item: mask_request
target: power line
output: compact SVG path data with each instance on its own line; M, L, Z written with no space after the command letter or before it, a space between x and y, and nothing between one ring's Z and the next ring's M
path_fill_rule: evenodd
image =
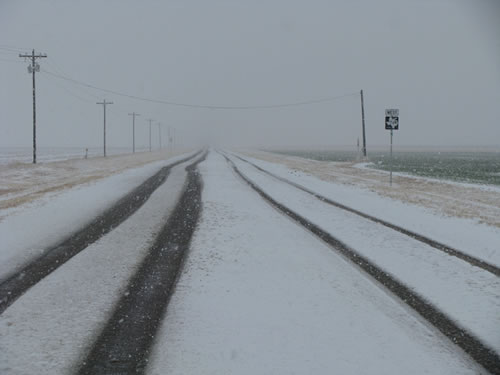
M65 91L69 95L85 103L92 104L96 102L93 100L100 100L100 97L84 89L82 89L77 86L72 86L68 87L69 83L62 81L58 81L47 75L45 75L46 82L50 82L51 85L53 85L58 89ZM121 114L127 114L128 110L124 107L115 103L114 103L118 110L114 110L111 114L112 115L117 112ZM83 96L88 94L88 97ZM92 99L87 98L92 96Z
M94 101L83 97L69 89L69 88L64 86L64 84L53 80L46 80L52 84L68 93L70 95L84 102L89 103L94 103ZM99 99L97 96L96 97Z
M0 58L0 61L4 62L17 63L23 63L23 61L16 60L4 59Z
M49 66L53 68L56 72L57 73L63 76L67 76L67 75L63 69L51 59L50 58L47 62ZM101 97L94 93L89 91L90 90L77 86L73 86L76 88L86 95L98 100L102 98Z
M206 105L169 101L143 97L124 93L99 87L55 73L43 69L42 71L54 77L65 80L87 87L97 90L132 99L174 106L201 109L224 110L244 110L267 109L271 109L293 107L315 104L334 101L346 97L359 95L359 93L350 93L342 95L304 101L267 105L232 106L222 105Z
M16 50L17 52L22 51L28 50L31 48L29 47L23 47L6 44L0 44L0 49L7 49Z
M8 47L4 47L0 46L0 50L7 51L10 53L14 53L17 54L26 50L27 49L16 49Z

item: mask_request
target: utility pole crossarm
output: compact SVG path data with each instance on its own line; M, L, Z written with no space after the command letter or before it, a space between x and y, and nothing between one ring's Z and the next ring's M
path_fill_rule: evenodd
M19 57L24 58L46 58L48 57L47 54L42 54L34 55L34 51L33 50L33 54L19 54Z

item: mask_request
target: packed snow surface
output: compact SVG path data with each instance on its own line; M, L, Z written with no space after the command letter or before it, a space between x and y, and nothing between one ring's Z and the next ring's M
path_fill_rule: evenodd
M500 323L500 278L493 274L447 254L396 231L336 207L326 204L309 194L262 173L252 166L237 159L231 158L242 172L276 200L309 220L337 238L410 287L414 291L425 297L468 331L481 338L492 348L500 354L500 336L497 329Z
M74 257L34 286L5 311L0 317L0 374L39 374L54 375L74 372L110 314L114 305L123 293L127 293L126 286L129 279L147 253L151 244L175 206L183 186L186 174L184 170L186 164L181 164L173 169L165 183L157 189L142 207L118 227Z
M1 170L3 184L10 184L9 176L17 170L26 178L19 178L19 189L26 195L38 195L33 201L18 203L15 207L0 209L0 239L0 279L42 252L47 247L60 241L95 217L164 166L186 156L186 154L171 158L168 163L163 159L170 155L163 153L153 155L121 156L83 160L71 160L34 166L26 165L16 169ZM33 190L39 189L41 185L55 188L50 192L32 193ZM43 178L39 176L41 168L47 173ZM0 204L2 199L0 193Z
M476 373L480 371L434 329L430 328L400 303L326 245L273 209L235 175L222 157L212 153L200 167L205 183L203 197L204 205L203 214L184 270L172 299L148 369L150 374L327 374L331 373L354 374L447 374Z
M273 208L238 177L223 157L213 151L199 167L204 184L202 213L186 262L149 359L147 374L295 374L318 373L369 374L472 374L485 373L468 356L391 294L311 234ZM74 370L85 356L120 296L127 292L126 286L176 202L185 181L185 164L174 168L167 180L142 207L120 225L31 288L0 315L0 374L65 374ZM0 190L0 210L0 278L85 224L163 166L187 155L149 155L141 154L44 163L36 166L9 164L0 167L1 184L15 189L8 192ZM383 227L333 208L256 170L251 166L232 157L242 171L277 199L347 243L418 292L499 353L500 291L497 277ZM254 151L251 162L339 202L430 237L499 266L500 228L494 223L495 204L482 217L474 215L493 198L494 191L472 194L468 202L453 201L456 207L450 211L454 190L424 184L405 190L400 180L391 191L376 171L365 172L352 166L313 162Z
M418 177L398 176L390 188L386 172L360 169L351 163L322 162L261 152L247 152L243 155L249 160L272 173L304 186L328 198L371 215L424 235L500 267L500 191L496 188L485 189L483 185L478 185L444 182Z
M352 190L357 192L350 197L350 204L373 209L374 204L366 204L364 200L360 202L355 201L361 191L361 196L370 199L374 196L389 198L381 201L392 205L397 201L407 206L430 212L437 216L444 216L448 218L456 218L469 219L468 226L472 222L486 224L500 229L500 188L496 186L458 183L447 180L440 180L395 173L393 177L393 185L389 186L389 172L360 167L365 163L349 162L326 162L294 157L259 151L248 151L244 154L258 158L262 164L290 174L296 174L302 181L318 185L318 180L323 182L323 187L331 186L333 194L340 195L339 199L349 199L348 193ZM436 223L427 226L421 221L422 215L415 216L419 210L413 209L409 219L413 219L423 225L422 230L429 231ZM394 220L400 221L406 219L394 215ZM390 215L393 210L386 210L386 215ZM384 211L378 208L376 212ZM435 232L440 232L438 227Z

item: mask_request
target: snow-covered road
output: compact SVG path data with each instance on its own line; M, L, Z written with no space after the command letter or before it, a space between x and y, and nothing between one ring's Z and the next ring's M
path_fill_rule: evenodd
M140 262L145 256L158 232L175 205L185 179L184 164L173 169L167 180L136 213L114 230L71 259L32 288L4 312L0 317L0 374L67 374L79 366L92 342L108 318L115 303L125 290L128 281Z
M486 342L490 347L500 353L500 336L496 329L500 323L500 301L499 297L500 285L499 277L439 251L410 237L341 209L328 205L312 196L263 173L236 158L231 158L240 170L267 193L292 210L299 213L364 256L408 286L417 293L425 297L463 327Z
M476 373L480 371L451 343L335 252L272 208L235 175L222 156L212 153L200 167L205 181L203 214L184 270L172 299L152 357L149 369L151 374L308 374L316 373L369 374Z
M398 298L323 242L267 203L240 178L221 155L211 151L206 160L197 166L203 181L202 212L184 267L156 338L145 374L290 374L321 373L364 374L477 374L486 372L446 337ZM65 374L77 371L108 320L118 300L125 293L128 282L148 252L185 186L186 162L172 169L167 179L132 216L32 287L0 315L0 374ZM348 244L431 302L499 353L500 284L496 276L385 227L323 203L312 196L264 174L248 164L232 158L240 170L273 197ZM24 258L36 254L37 237L42 245L51 242L99 212L99 205L94 204L84 211L78 209L83 203L71 200L104 193L108 205L158 168L157 163L101 180L93 185L76 187L42 205L34 205L10 216L0 224L0 230L9 240ZM48 214L50 207L60 207L61 202L72 202L61 218L50 218L57 226L44 225L24 239L19 235L24 217L36 219ZM314 181L308 176L301 176L281 165L262 162L276 171L295 178L297 182L315 189L343 191L337 184ZM12 260L2 266L5 273L17 265L20 258L1 242L0 259ZM493 246L489 241L473 255L496 260L496 255L488 256ZM359 196L365 202L374 197L360 189L352 189L352 200ZM395 207L402 212L411 212L411 208L398 206L398 202L384 201L388 209ZM449 227L446 219L430 216L428 220L444 223L445 235ZM488 241L500 238L494 229ZM373 211L382 203L374 198ZM113 185L120 189L112 195Z

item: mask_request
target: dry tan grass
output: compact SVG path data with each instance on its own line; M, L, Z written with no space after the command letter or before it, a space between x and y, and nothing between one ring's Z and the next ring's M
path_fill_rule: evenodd
M263 152L246 152L247 155L267 161L282 164L288 167L314 176L322 180L363 187L380 195L408 203L426 207L446 216L473 219L486 224L500 228L500 192L483 189L469 185L449 183L407 176L393 176L393 186L389 187L388 174L379 171L354 167L355 163L349 162L325 162L310 160Z
M119 173L131 168L139 167L149 163L169 158L175 155L175 153L164 151L151 153L147 152L132 154L110 156L106 158L100 157L85 159L76 159L39 164L19 163L12 163L0 166L0 221L5 215L4 210L32 202L49 194L59 193L76 186L90 183L111 175Z

